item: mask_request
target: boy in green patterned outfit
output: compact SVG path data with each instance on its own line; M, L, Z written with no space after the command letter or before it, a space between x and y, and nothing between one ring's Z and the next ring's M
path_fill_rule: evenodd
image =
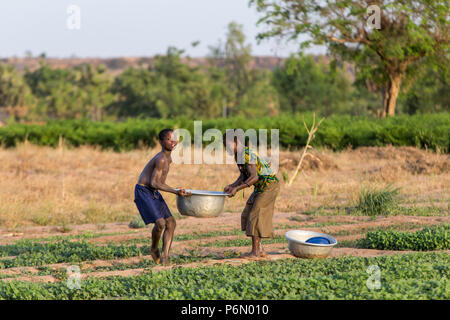
M229 193L231 197L241 190L254 184L254 190L247 202L241 216L241 229L246 232L246 235L252 238L252 251L245 257L252 258L257 258L267 256L261 245L261 238L273 238L274 235L272 222L274 209L275 200L280 190L280 186L279 181L267 162L262 159L257 153L245 146L235 137L228 142L225 133L223 136L223 142L229 152L233 152L237 164L240 171L240 175L236 181L224 188L224 192ZM238 153L243 152L243 163L241 164L237 161Z

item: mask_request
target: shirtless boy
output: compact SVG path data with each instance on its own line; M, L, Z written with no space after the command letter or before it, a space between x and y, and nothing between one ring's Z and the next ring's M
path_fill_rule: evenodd
M158 190L168 192L182 196L187 196L191 193L186 193L185 189L179 188L175 189L167 185L165 181L172 161L171 157L171 153L178 141L174 134L172 129L165 129L160 132L158 138L163 149L149 161L143 170L135 187L135 203L145 224L155 223L152 232L152 242L150 254L157 265L162 260L162 264L169 264L169 251L172 243L176 222L162 196ZM158 246L161 235L163 235L163 239L162 256L160 253Z

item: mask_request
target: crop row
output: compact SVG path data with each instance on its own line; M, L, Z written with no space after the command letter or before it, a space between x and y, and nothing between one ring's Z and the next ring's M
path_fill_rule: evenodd
M26 266L42 266L50 264L63 263L79 263L84 261L101 260L110 260L149 255L149 246L137 246L136 243L97 245L84 240L78 241L61 240L41 243L34 240L21 240L14 244L10 245L0 246L0 262L0 270L13 267ZM203 255L194 250L186 250L183 254L175 255L171 255L171 263L181 264L206 260L213 260L222 258L212 254ZM142 267L153 266L154 264L151 259L140 266ZM227 258L237 257L238 253L228 253ZM147 238L146 243L150 242Z
M83 120L71 120L51 121L44 125L11 124L0 129L0 145L7 147L13 147L18 143L26 140L37 145L56 146L62 136L66 143L71 146L90 145L117 150L127 150L145 146L155 146L157 135L161 129L169 127L186 128L194 138L194 120L185 118L167 119L154 119L150 118L141 120L131 119L124 122L92 122ZM333 116L326 119L320 127L313 143L316 147L327 147L337 151L349 147L395 145L393 146L415 146L420 148L439 149L445 152L449 151L450 141L450 113L408 116L404 115L386 119L344 116ZM279 142L282 147L289 147L296 148L304 146L308 135L304 127L302 116L285 116L248 119L241 117L207 120L203 121L203 132L213 127L223 132L228 128L257 129L279 129ZM307 123L312 123L312 117L309 113L305 118ZM267 138L270 144L270 130Z
M13 245L8 245L0 247L0 256L15 256L15 259L0 259L0 269L21 266L42 266L40 265L68 262L74 263L84 261L100 259L107 260L121 258L125 258L149 254L149 246L138 247L134 245L127 246L110 244L103 246L97 245L83 241L74 242L66 240L44 243L34 242L26 240L20 241Z
M415 232L403 232L391 230L380 230L369 232L367 233L365 238L360 240L357 244L358 247L373 249L388 250L413 250L417 251L438 250L443 250L450 249L450 224L442 224L444 225L428 227Z
M274 261L254 262L238 266L223 265L195 268L176 268L171 270L148 273L133 277L89 278L81 282L81 289L69 289L65 281L54 283L33 283L16 281L0 282L0 299L95 299L118 298L173 299L450 299L448 278L450 274L448 266L449 256L444 253L415 253L405 255L385 256L369 258L359 257L345 257L322 260L305 260L301 259ZM380 272L372 272L370 266L376 266Z
M133 239L120 244L112 244L100 245L89 242L85 239L93 235L87 235L79 241L72 241L75 239L61 239L45 242L39 242L35 240L21 240L9 245L0 246L0 260L0 269L21 266L40 266L48 264L63 263L67 262L74 263L99 259L108 260L140 256L149 254L149 245L137 246L142 243L148 243L149 239ZM363 248L386 250L413 250L417 251L450 249L450 224L446 224L428 227L415 232L401 232L393 230L414 226L409 224L401 224L388 230L382 230L368 231L365 238L358 241L356 246ZM220 247L251 246L251 241L246 237L242 236L235 239L219 240L197 244L201 247ZM177 241L201 239L225 235L236 235L242 233L238 230L200 233L177 236ZM178 256L178 263L198 261L206 257L196 256L191 253L186 256ZM281 235L277 235L273 238L262 241L264 244L285 243L286 239ZM350 234L347 230L334 232L333 236ZM351 234L365 231L361 230L352 230ZM14 255L14 258L6 258Z

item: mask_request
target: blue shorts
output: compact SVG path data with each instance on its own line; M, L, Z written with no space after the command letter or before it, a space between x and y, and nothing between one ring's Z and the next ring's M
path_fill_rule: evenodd
M162 218L166 219L173 216L172 215L167 205L162 196L158 190L151 190L143 185L136 184L135 189L135 203L145 224L153 223L157 220Z

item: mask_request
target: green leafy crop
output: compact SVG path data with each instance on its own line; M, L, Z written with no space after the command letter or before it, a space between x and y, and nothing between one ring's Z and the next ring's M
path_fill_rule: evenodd
M450 249L450 224L444 224L444 225L429 227L423 229L415 232L404 232L389 230L382 230L370 232L367 233L365 238L357 242L357 247L385 250L413 250L417 251L440 250Z
M370 258L360 257L347 257L311 260L302 259L256 262L238 266L220 265L197 268L177 268L170 270L149 273L133 277L112 277L103 279L91 278L82 281L80 289L69 289L64 281L56 283L34 283L14 281L8 282L0 282L0 299L100 299L117 298L132 299L136 298L149 299L449 299L450 295L448 278L450 274L449 269L449 255L445 253L414 253L405 255L383 256ZM380 289L369 289L367 282L372 275L366 271L371 264L380 268Z
M79 262L88 260L103 259L109 259L126 258L134 256L145 255L149 254L149 250L148 246L144 247L138 247L135 245L124 246L126 245L116 245L110 244L101 246L90 243L84 240L75 242L67 240L57 241L45 243L34 242L29 240L22 240L12 245L0 246L0 256L15 256L15 259L0 259L0 269L21 266L39 266L49 264L68 262Z

